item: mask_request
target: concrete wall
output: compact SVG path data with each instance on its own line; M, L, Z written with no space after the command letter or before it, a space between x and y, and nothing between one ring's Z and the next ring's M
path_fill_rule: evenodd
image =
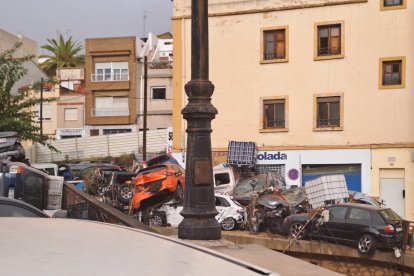
M173 101L172 68L166 68L154 69L148 68L148 72L147 99L148 97L147 104L147 128L155 130L155 129L166 128L172 126L172 111ZM153 99L152 94L152 88L156 87L164 87L166 90L166 95L165 99ZM143 106L141 106L141 113L140 111L137 123L139 128L143 129ZM140 96L138 97L142 99L144 98L144 88L142 84Z
M61 129L70 128L84 128L84 119L85 99L85 95L82 93L61 93L59 102L58 103L58 114L59 114L58 118L57 127ZM77 120L65 120L65 108L77 108Z

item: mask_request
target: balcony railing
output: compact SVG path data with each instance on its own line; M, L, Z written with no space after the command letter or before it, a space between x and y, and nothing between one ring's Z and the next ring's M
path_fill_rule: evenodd
M265 128L285 128L285 120L278 120L274 121L267 121L266 124Z
M318 54L319 56L330 55L340 55L341 53L341 48L339 47L330 47L328 48L318 48Z
M93 108L92 111L92 117L113 116L129 116L129 109L127 108Z
M91 77L91 81L93 82L97 82L114 81L129 81L129 74L127 73L123 73L125 74L92 74Z
M340 127L340 119L318 119L317 122L317 127Z
M173 65L172 61L158 61L156 62L148 62L148 65L149 69L171 69Z

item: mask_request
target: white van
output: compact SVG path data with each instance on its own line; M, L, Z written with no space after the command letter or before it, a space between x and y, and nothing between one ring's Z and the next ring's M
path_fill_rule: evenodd
M217 192L229 195L233 195L235 186L236 186L236 178L234 173L234 169L230 166L226 164L223 163L213 167L214 183L214 191Z
M58 176L58 165L53 163L34 163L30 166L33 167L46 173L49 175L56 176Z

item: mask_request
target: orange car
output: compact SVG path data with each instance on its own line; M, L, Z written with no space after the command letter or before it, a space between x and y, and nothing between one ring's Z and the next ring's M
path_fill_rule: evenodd
M164 164L146 168L139 171L137 175L133 180L135 187L135 193L132 199L132 207L135 209L144 209L169 200L172 198L179 201L183 200L185 184L185 172L179 165L173 164Z

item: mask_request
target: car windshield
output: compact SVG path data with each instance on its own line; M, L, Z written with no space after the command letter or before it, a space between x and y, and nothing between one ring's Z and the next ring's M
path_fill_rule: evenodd
M386 210L381 210L380 212L384 218L388 219L389 220L395 221L402 220L402 218L396 213L391 209L384 209Z

